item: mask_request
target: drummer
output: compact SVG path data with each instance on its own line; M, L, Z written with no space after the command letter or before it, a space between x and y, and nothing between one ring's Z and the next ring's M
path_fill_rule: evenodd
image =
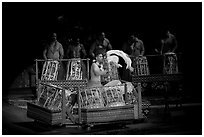
M166 38L161 40L162 45L161 50L161 54L164 54L169 52L173 52L174 53L177 48L177 42L176 38L172 33L171 35L170 31L167 31L166 34Z
M91 46L90 51L89 49L89 53L93 59L94 58L96 57L96 52L98 52L98 50L102 50L102 52L104 55L107 51L112 49L112 44L111 46L110 42L106 37L104 32L101 32L98 37Z
M44 51L43 52L43 56L45 60L50 59L56 60L63 59L64 53L63 47L57 40L57 35L56 33L52 33L51 38L50 36L50 40L47 45Z
M174 53L177 47L177 42L176 38L172 33L171 35L170 31L167 31L166 36L166 38L162 40L161 41L162 45L161 50L161 54L164 55L163 64L163 73L166 74L173 74L178 73L178 69L177 58L176 54Z
M43 56L45 60L49 59L56 60L63 59L64 55L64 50L62 44L58 42L57 38L57 34L56 33L52 33L49 38L49 41L46 46L43 52ZM63 80L64 78L64 68L61 62L60 61L60 66L58 71L58 75L57 79L59 80Z
M125 44L124 42L122 50L130 56L132 60L136 59L134 58L136 57L143 56L145 52L145 49L143 41L138 38L136 33L132 33L129 37L129 39ZM126 81L132 81L132 78L129 70L126 70L124 67L122 73L122 79ZM133 63L133 67L135 62L135 61L133 61Z
M66 57L70 59L76 59L80 60L81 59L85 59L87 55L87 53L83 44L81 43L80 38L76 38L72 44L68 46L67 52L66 53ZM82 60L81 66L82 64L82 78L85 79L86 77L86 67L83 61ZM74 63L77 61L75 60L73 61L71 62ZM68 62L68 65L72 63L70 63ZM69 74L68 76L70 77ZM66 66L68 67L70 66Z

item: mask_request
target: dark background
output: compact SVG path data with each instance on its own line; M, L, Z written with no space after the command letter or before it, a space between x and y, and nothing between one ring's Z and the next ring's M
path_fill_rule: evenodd
M104 31L107 37L111 42L113 46L113 49L121 49L122 45L127 39L129 32L136 32L138 36L143 42L146 50L145 55L156 54L154 48L160 48L160 41L164 32L169 29L177 38L179 48L178 48L177 52L181 52L183 57L183 70L185 81L185 88L194 94L201 95L201 78L202 40L202 3L198 2L194 3L190 2L174 3L157 3L120 2L108 3L110 2L102 3L81 2L73 3L69 2L65 3L57 3L53 2L47 3L24 3L20 2L16 3L4 2L2 4L2 56L3 92L5 92L15 78L25 69L34 63L34 59L43 57L42 55L44 47L42 43L43 43L51 32L57 32L59 41L61 38L69 33L69 35L79 35L84 42L88 34L92 34L100 31ZM81 30L74 28L77 26L82 26ZM85 45L88 50L90 45Z

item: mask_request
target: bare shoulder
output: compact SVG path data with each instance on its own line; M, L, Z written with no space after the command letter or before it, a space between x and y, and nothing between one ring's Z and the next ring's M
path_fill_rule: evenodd
M92 63L93 68L94 67L97 67L97 64L96 63Z
M105 41L109 43L109 41L106 37L105 40Z

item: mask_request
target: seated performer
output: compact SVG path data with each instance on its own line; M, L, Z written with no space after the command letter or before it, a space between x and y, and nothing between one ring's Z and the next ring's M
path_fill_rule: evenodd
M91 79L89 81L87 86L90 87L102 87L101 80L101 75L104 75L108 72L104 70L103 67L102 62L103 64L103 51L101 50L97 50L96 55L95 53L96 57L96 60L94 60L91 66L91 70L90 71L91 75Z
M101 80L100 76L106 74L107 72L108 71L104 71L102 67L102 66L101 62L102 64L103 58L102 51L100 50L99 49L96 53L96 60L94 60L92 65L91 68L91 78L88 83L87 87L102 87L101 81L99 80ZM77 94L71 94L71 98L70 98L71 100L69 104L68 105L67 111L66 111L68 115L71 120L71 121L76 122L76 121L72 115L71 114L72 109L75 104L77 100Z

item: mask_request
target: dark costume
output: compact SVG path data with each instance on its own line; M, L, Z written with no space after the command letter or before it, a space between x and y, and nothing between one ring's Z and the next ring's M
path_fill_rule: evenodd
M130 56L130 57L132 61L132 66L136 66L136 64L134 64L138 61L135 61L136 58L140 56L144 56L143 55L145 51L144 45L142 41L138 39L137 40L131 41L129 41L123 45L123 51ZM130 71L124 68L123 69L122 79L128 81L132 81L131 75Z
M98 50L102 50L102 53L105 54L106 52L107 51L112 49L112 47L108 39L106 38L102 39L104 40L96 40L92 45L90 49L90 52L89 52L92 57L95 57L95 55Z

